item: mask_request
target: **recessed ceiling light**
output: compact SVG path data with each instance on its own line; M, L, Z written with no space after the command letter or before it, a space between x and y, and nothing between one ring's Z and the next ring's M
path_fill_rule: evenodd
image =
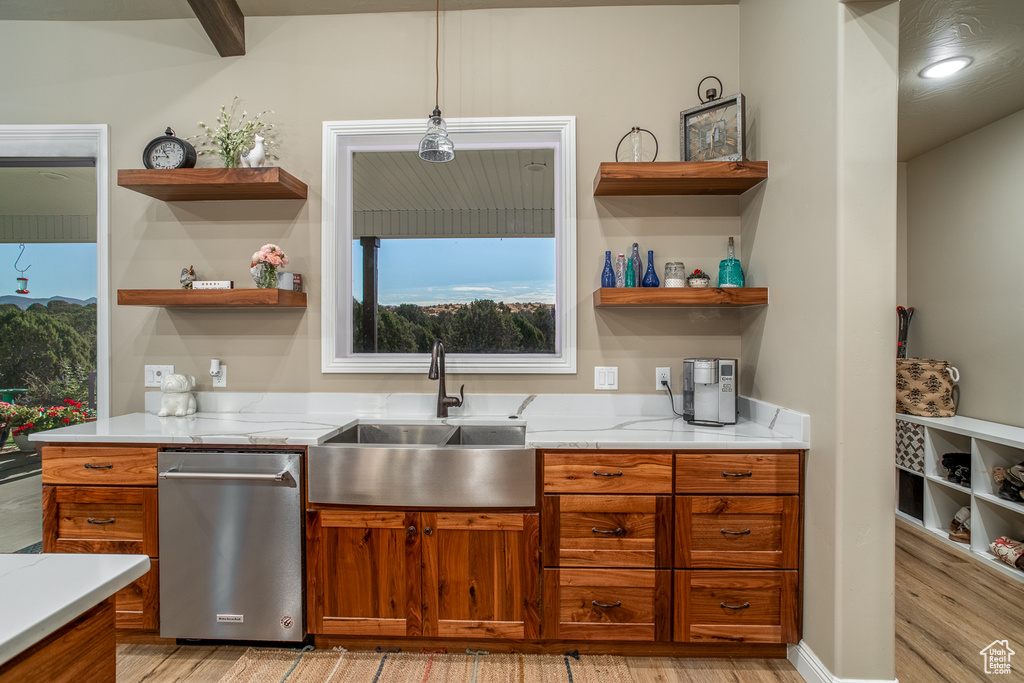
M525 169L535 172L538 172L546 170L547 166L545 163L537 162L533 162L525 165Z
M965 68L973 62L972 58L963 56L941 60L928 66L920 72L920 76L924 78L942 78L947 77Z
M54 180L67 180L70 178L64 174L53 172L46 171L42 171L38 174L46 178Z

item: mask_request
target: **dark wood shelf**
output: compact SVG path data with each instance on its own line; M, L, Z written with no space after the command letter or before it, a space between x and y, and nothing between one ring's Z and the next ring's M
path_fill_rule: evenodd
M743 162L609 162L601 163L594 181L594 196L701 195L740 195L768 178L768 161L743 161Z
M277 289L252 289L209 289L197 290L175 289L121 289L117 291L117 305L189 308L306 308L306 293Z
M595 290L593 297L594 307L741 307L767 305L769 298L767 287L720 288L644 288L602 288Z
M118 185L164 201L245 200L307 199L307 185L279 167L253 168L201 168L164 170L142 169L122 169L118 171Z

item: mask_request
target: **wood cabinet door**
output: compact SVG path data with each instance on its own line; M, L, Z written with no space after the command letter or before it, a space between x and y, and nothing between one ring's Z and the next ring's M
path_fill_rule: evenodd
M441 637L535 639L539 637L539 515L516 513L432 513L422 513L423 591L423 635Z
M412 636L421 634L420 568L420 514L388 511L351 511L323 510L307 512L307 571L308 631L317 634L343 635Z

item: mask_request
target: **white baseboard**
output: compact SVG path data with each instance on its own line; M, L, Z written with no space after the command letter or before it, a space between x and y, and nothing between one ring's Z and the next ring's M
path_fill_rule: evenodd
M854 679L837 677L824 665L810 648L802 639L798 644L788 646L788 659L794 666L803 679L808 683L898 683L897 679Z

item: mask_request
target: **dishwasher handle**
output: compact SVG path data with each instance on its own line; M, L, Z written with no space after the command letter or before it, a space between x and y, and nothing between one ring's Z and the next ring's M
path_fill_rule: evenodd
M285 469L275 474L265 473L229 472L183 472L172 469L158 474L160 479L190 479L223 480L266 481L282 482L290 478L289 470Z

